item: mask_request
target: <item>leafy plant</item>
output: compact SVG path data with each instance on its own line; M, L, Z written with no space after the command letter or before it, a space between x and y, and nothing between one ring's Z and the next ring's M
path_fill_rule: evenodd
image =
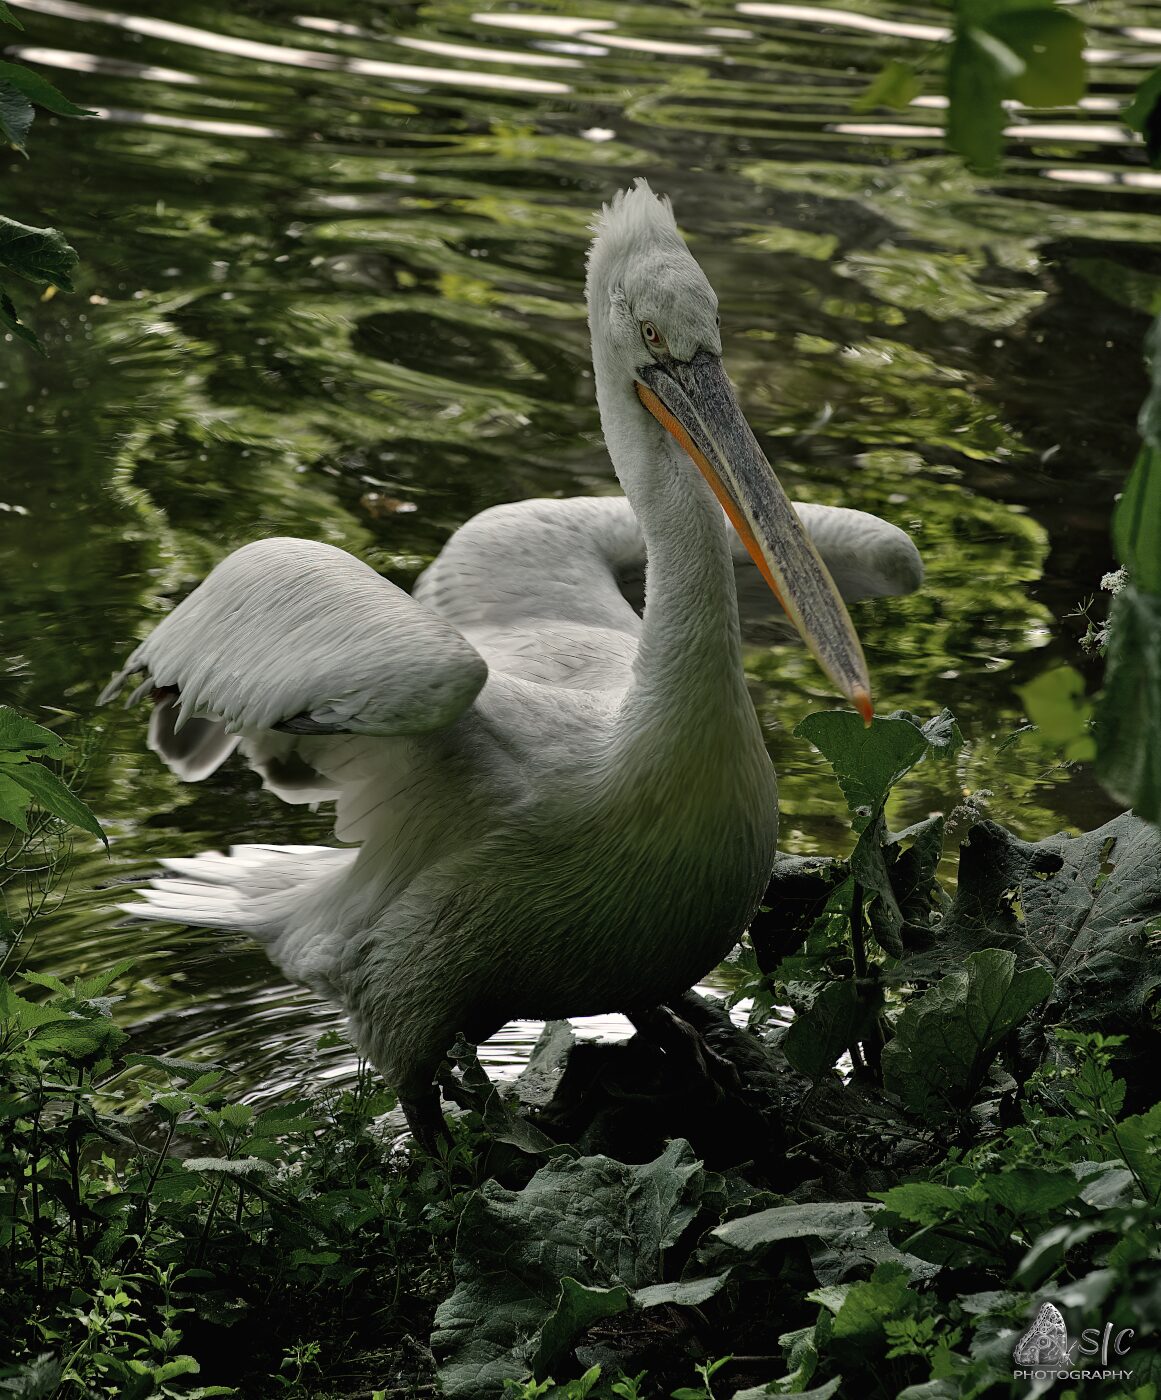
M56 229L32 227L0 214L0 272L14 275L45 289L73 290L72 272L79 259L75 251ZM37 106L62 117L83 117L91 114L68 100L47 79L23 65L0 60L0 138L27 157L26 144ZM0 326L42 353L44 349L34 332L22 321L8 292L0 282ZM0 23L20 29L24 28L6 4L0 4Z
M34 802L54 817L88 832L108 844L95 815L42 760L64 758L71 747L52 732L19 715L8 707L0 706L0 819L25 833L29 832L29 808Z
M1077 17L1052 0L955 0L953 29L946 50L944 90L948 100L947 141L971 169L985 174L994 170L1001 158L1006 115L1003 103L1012 99L1034 108L1069 106L1080 100L1085 88L1084 29ZM923 89L923 66L894 59L882 70L859 100L859 106L907 107Z
M1153 327L1148 344L1153 385L1141 412L1140 427L1143 445L1113 517L1113 541L1117 557L1127 572L1127 582L1115 593L1108 623L1108 644L1105 683L1097 714L1097 764L1102 780L1112 793L1153 823L1161 823L1161 318Z

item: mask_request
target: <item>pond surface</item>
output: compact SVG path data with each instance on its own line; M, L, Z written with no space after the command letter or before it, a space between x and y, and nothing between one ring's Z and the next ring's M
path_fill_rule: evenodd
M113 902L157 860L239 840L326 841L327 815L279 805L240 765L184 787L144 749L144 715L94 709L99 688L141 635L228 550L260 535L291 532L345 546L406 587L463 519L505 499L615 490L593 400L582 299L583 257L592 210L638 173L673 196L680 222L721 297L727 362L751 421L793 496L873 510L912 531L928 565L923 593L856 609L882 711L953 709L972 742L954 772L920 768L896 800L895 825L959 801L1032 835L1096 825L1115 810L1088 772L1026 733L1018 688L1061 659L1084 668L1074 613L1110 567L1107 516L1134 453L1143 330L1161 306L1161 181L1117 117L1140 77L1161 61L1161 12L1116 0L1088 9L1093 81L1078 111L1013 114L1003 177L976 181L942 152L937 98L890 115L856 109L858 95L888 58L935 56L946 11L858 2L845 9L774 3L386 3L382 0L158 0L125 10L63 0L12 0L26 27L4 39L98 117L87 123L37 118L29 161L5 159L5 212L64 229L83 257L77 294L23 307L51 353L45 362L8 343L0 356L3 699L94 741L85 793L113 837L111 858L78 843L64 902L43 920L29 963L70 973L138 958L127 1009L147 1048L220 1057L263 1095L350 1073L352 1052L326 1035L342 1018L305 992L285 987L255 948L207 932L126 924ZM812 749L790 732L805 712L834 702L809 658L790 646L751 650L747 666L781 782L784 849L847 850L842 800ZM535 1031L516 1025L485 1050L494 1071L519 1064Z

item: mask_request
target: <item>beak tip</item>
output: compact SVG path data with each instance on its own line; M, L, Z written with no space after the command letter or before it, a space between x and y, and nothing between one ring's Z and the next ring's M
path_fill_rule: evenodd
M867 690L860 688L854 691L850 697L857 711L862 716L865 727L870 727L874 717L874 710L871 696Z

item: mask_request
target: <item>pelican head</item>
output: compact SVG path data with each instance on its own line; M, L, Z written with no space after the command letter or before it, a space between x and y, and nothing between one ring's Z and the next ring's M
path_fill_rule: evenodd
M716 294L678 232L669 198L658 198L642 178L630 190L619 192L598 217L589 254L586 290L598 388L620 400L624 411L650 415L680 444L710 486L776 597L824 670L869 723L872 712L869 680L861 646L837 589L743 415L724 370Z

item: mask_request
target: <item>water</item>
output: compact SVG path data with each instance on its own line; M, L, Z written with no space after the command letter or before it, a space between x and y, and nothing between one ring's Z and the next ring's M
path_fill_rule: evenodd
M581 298L587 222L597 204L638 173L673 195L681 223L720 295L727 359L752 422L793 495L874 510L913 531L929 567L922 595L864 605L856 613L883 708L953 709L973 741L953 773L920 768L895 802L895 824L963 800L1031 836L1095 825L1115 810L1090 775L1026 735L998 752L1024 719L1016 688L1061 659L1084 667L1073 611L1110 567L1107 515L1135 451L1134 417L1145 388L1140 347L1148 316L1161 308L1161 180L1116 117L1139 78L1161 60L1157 9L1112 0L1089 12L1093 82L1076 112L1014 113L1004 175L978 182L942 153L936 100L884 117L851 104L886 59L929 52L945 11L877 5L541 3L528 7L303 0L137 4L131 12L62 0L14 1L26 28L4 38L99 117L88 124L37 118L30 161L6 159L6 213L63 228L83 255L77 295L23 304L51 353L43 362L9 345L1 357L4 700L99 730L86 791L114 840L109 858L79 843L64 903L43 921L31 962L72 973L138 957L126 1008L144 1047L224 1058L254 1093L276 1093L351 1073L350 1048L317 1041L342 1019L303 991L285 987L253 948L209 933L125 924L113 903L157 858L245 840L325 841L327 816L279 806L240 767L183 787L144 750L142 715L94 711L96 692L136 639L230 547L278 531L342 544L406 586L460 521L500 500L612 490L593 399ZM797 850L846 850L842 800L792 726L831 695L804 654L785 647L752 651L747 664L782 786L782 846ZM533 1030L514 1025L485 1050L491 1068L510 1074L526 1054Z

